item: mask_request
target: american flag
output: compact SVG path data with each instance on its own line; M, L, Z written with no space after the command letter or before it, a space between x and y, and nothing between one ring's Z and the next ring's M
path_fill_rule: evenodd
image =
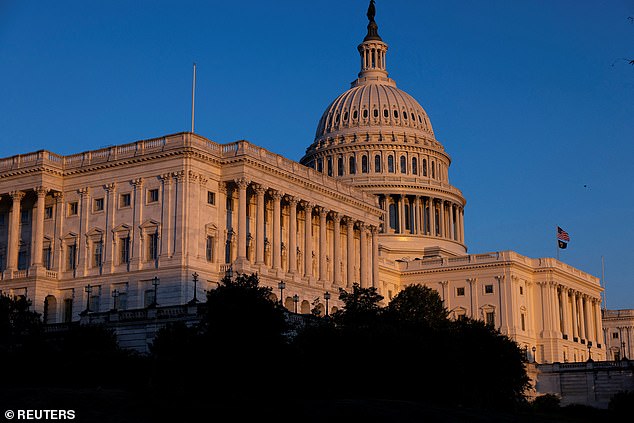
M567 242L571 241L570 240L569 234L564 230L558 226L557 229L557 239L560 240Z

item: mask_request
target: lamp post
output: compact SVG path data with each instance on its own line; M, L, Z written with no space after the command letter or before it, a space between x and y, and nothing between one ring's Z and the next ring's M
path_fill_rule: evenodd
M189 301L189 304L195 304L198 302L197 297L197 283L199 275L195 272L192 274L194 285L194 290L193 299Z
M329 301L331 297L331 295L327 290L324 294L325 303L326 303L325 317L328 317L329 313Z
M296 294L293 296L294 308L294 312L297 313L297 305L299 301L299 297L298 294Z
M280 304L283 305L283 291L285 288L285 283L284 281L280 281L278 284L278 288L280 289Z
M536 363L536 354L535 356L536 351L536 347L534 346L532 347L533 357L533 363Z
M90 299L92 290L92 286L89 284L85 286L85 291L87 294L87 303L86 307L85 312L88 313L90 312Z
M622 360L626 360L627 358L626 359L625 348L625 342L623 341L621 341L621 343L622 349L621 347L622 355Z
M592 361L591 352L591 344L589 341L587 345L588 353L588 360L586 361Z
M158 306L157 299L157 288L159 284L159 280L158 277L155 276L152 281L152 285L154 286L154 298L152 304L151 303L149 307L154 307Z
M116 289L115 288L112 292L113 302L113 306L112 311L117 311L118 306L117 302L119 294L119 291Z
M231 264L227 269L225 273L225 277L226 277L230 280L231 280L233 276L233 272Z

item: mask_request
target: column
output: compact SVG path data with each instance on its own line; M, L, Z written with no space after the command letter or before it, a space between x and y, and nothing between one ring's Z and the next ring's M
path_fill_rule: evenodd
M290 215L289 220L289 248L288 253L289 273L294 273L298 270L296 268L297 258L297 243L296 245L297 237L297 204L298 200L291 196L288 197Z
M340 234L340 218L338 212L332 212L333 226L334 224L333 235L333 285L343 285L341 278L341 257Z
M445 210L444 206L445 200L441 199L440 202L440 216L439 223L440 233L440 237L445 237L446 235L445 220Z
M328 212L325 208L321 207L319 209L320 224L319 247L319 280L324 282L328 279L327 268L327 258L328 254L327 245L327 216Z
M572 315L572 322L573 326L572 331L573 340L577 340L578 342L579 334L578 329L579 327L577 309L577 301L576 292L572 290L570 290L571 295Z
M556 333L561 333L560 315L559 310L558 303L559 299L557 293L557 285L554 281L549 283L550 296L552 319L552 330Z
M422 232L420 228L421 225L420 220L420 200L419 196L415 196L413 214L414 212L414 228L413 233L415 234L419 234Z
M436 229L435 212L435 208L434 199L431 197L428 198L429 208L429 221L430 235L432 236L436 236Z
M133 204L134 216L132 224L132 231L133 235L132 239L131 252L130 267L137 269L139 269L141 264L141 241L139 225L142 223L143 195L143 187L144 183L143 178L137 178L131 182L134 186L134 200ZM184 233L186 233L187 228L185 227Z
M238 190L239 197L238 204L238 252L237 259L241 261L246 260L247 224L247 187L249 183L245 178L235 179Z
M55 235L54 239L55 245L54 249L52 245L52 251L54 255L52 259L54 264L53 269L60 273L63 269L63 256L62 252L63 242L60 240L63 235L64 211L63 192L57 192L53 194L55 201Z
M379 271L379 247L378 228L372 225L370 228L372 236L372 259L371 263L372 269L372 286L378 290L379 290L380 286Z
M439 282L441 286L442 300L444 308L448 310L451 310L450 299L451 296L448 290L448 280L444 280Z
M10 222L8 229L8 241L7 264L7 269L9 272L10 277L12 277L12 271L17 270L18 266L18 255L19 249L20 229L21 207L21 201L24 197L25 193L21 191L14 191L10 193L12 200L12 206Z
M585 295L582 300L584 308L585 323L586 329L585 336L588 341L592 341L594 340L592 335L594 328L592 321L591 316L589 305L589 297Z
M36 267L42 267L43 265L42 259L44 231L44 219L45 197L49 190L46 188L40 186L35 189L37 194L37 205L36 218L34 224L34 231L35 235L34 240L34 250L32 253L32 265Z
M586 336L585 323L582 294L580 294L577 298L578 303L577 304L579 317L579 338L584 340Z
M305 243L304 248L304 274L307 278L312 276L312 255L313 251L312 246L312 211L313 205L308 202L304 202L305 222L305 235L304 239Z
M594 307L596 327L595 326L596 332L596 340L598 344L600 344L602 339L602 319L600 307L600 301L596 299L594 299L593 304ZM605 345L602 347L607 348Z
M187 197L185 192L187 183L186 182L186 176L184 171L179 171L174 173L176 180L176 195L174 200L175 226L175 231L173 251L173 255L178 257L183 255L185 251L184 245L186 229L185 227L187 219L186 208Z
M165 259L169 258L172 233L172 219L171 215L172 201L172 173L167 173L160 176L162 184L161 223L161 235L160 240L161 244L160 251L160 259Z
M562 333L564 339L569 339L570 336L568 331L569 329L567 305L567 290L564 286L560 286L559 295L561 311L562 321Z
M86 235L87 229L88 219L90 212L90 190L87 186L78 190L81 196L80 217L80 225L78 237L79 242L77 247L78 261L77 268L78 272L77 276L82 276L86 274L88 262L89 243Z
M347 254L346 258L347 268L347 287L349 288L353 286L354 280L354 266L355 262L354 257L354 220L350 217L345 216L344 220L347 226Z
M273 258L272 263L274 271L279 271L281 268L281 245L282 241L281 236L281 200L282 194L277 191L272 191L271 194L273 202L273 224L272 247L272 252Z
M477 298L478 300L477 289L477 278L470 278L465 280L469 283L470 293L470 301L471 315L470 317L474 319L479 319L475 311L478 307ZM475 290L475 295L473 294Z
M398 221L399 234L404 234L405 232L405 214L404 209L405 209L404 205L405 195L401 195L396 196L398 197L398 203L399 223Z
M256 224L256 264L264 264L264 242L265 234L264 225L265 203L265 194L266 188L258 184L255 188L257 199Z
M229 215L231 212L227 207L227 203L228 187L226 182L220 181L218 183L218 204L217 223L219 239L218 242L218 253L219 263L226 263L227 259L227 251L226 253L228 237L228 232L231 228L229 224Z
M103 266L103 271L106 273L112 273L113 269L114 243L112 231L115 226L115 214L116 206L115 201L116 197L115 195L116 183L112 182L103 186L106 192L106 210L105 212L106 218L104 242L105 256ZM164 225L165 220L163 218L162 225ZM164 201L165 197L163 197Z
M460 213L460 219L461 237L461 241L463 244L465 240L464 223L464 210L465 209L461 208Z
M367 244L367 238L366 227L363 222L359 222L360 240L360 285L363 289L368 287L367 274L368 261Z

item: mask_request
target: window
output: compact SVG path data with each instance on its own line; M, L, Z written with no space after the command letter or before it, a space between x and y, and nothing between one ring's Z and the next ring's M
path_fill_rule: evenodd
M485 294L493 294L494 290L493 289L493 285L486 285L484 286Z
M119 262L120 264L124 264L129 262L130 244L130 238L131 237L127 236L125 237L120 239L120 246L119 250L120 254L119 256L120 258Z
M397 216L397 212L396 205L394 204L390 204L389 207L389 224L391 229L396 230L397 230L397 223L398 225Z
M154 203L159 201L159 190L157 189L151 189L149 190L148 191L148 203Z
M317 168L316 170L321 173L323 173L323 158L318 158L317 161Z
M131 203L131 194L129 193L124 193L126 194L121 194L120 199L120 207L130 207Z
M491 326L495 326L495 313L492 311L487 311L485 314L485 322L486 324Z
M26 249L21 249L18 253L18 270L26 270L28 267L28 253Z
M119 310L126 310L127 308L127 292L120 292L118 297L117 298L117 305Z
M338 176L343 176L344 172L344 161L343 157L339 157L338 160Z
M5 225L5 215L4 213L0 213L0 225Z
M386 109L384 109L383 114L385 118L388 118L389 116L389 111Z
M412 174L416 175L418 174L417 167L417 159L418 158L414 157L412 159Z
M211 205L215 205L215 193L210 191L208 191L207 194L207 203Z
M148 243L147 247L148 249L147 260L150 261L156 260L158 257L158 233L154 232L156 233L152 233L148 234Z
M103 241L100 240L98 241L93 242L93 267L98 268L102 267L103 249Z
M53 215L53 207L51 206L47 206L49 207L45 207L45 211L44 215L45 219L52 219Z
M331 177L333 176L333 165L332 158L333 157L329 156L327 158L327 175Z
M368 157L365 155L363 155L362 158L362 173L368 173Z
M520 295L523 295L523 286L521 286L520 285L519 290Z
M428 160L424 159L422 161L422 174L423 176L427 176L427 161Z
M523 313L521 313L521 330L524 331L526 330L525 321L525 314Z
M355 110L353 112L353 118L355 121L358 117L358 112L359 111Z
M381 156L379 155L375 155L375 159L374 170L376 173L380 173L381 171Z
M431 163L431 177L434 178L435 178L435 168L433 160Z
M458 287L456 290L456 295L459 296L464 296L465 294L465 288L463 287Z
M93 312L98 312L100 307L100 297L99 295L91 294L90 301L90 311Z
M378 118L379 114L379 113L378 109L374 109L373 112L373 114L374 118Z
M619 337L619 333L617 332L613 332L612 334L612 338L614 339L618 339Z
M368 111L369 110L365 109L363 111L363 118L368 118Z
M104 209L104 199L102 198L98 198L94 200L94 202L93 211L96 212L103 211Z
M401 156L400 159L400 172L402 173L406 173L407 171L407 161L405 156Z
M43 247L43 262L45 269L50 270L51 270L52 266L51 254L52 252L50 245Z
M206 260L210 262L214 259L213 255L213 251L214 239L212 236L207 236L206 241Z
M394 157L391 155L389 155L388 158L388 172L390 173L394 173Z
M68 205L68 214L69 216L73 216L78 214L78 202L70 202Z
M349 157L349 174L356 174L356 161L354 156L350 156L352 157Z
M74 270L76 267L77 244L69 244L67 250L67 262L66 269L67 271Z
M399 115L399 112L396 110L393 111L394 117L394 118L398 119Z
M68 298L64 300L64 308L63 319L64 323L69 323L72 321L73 305L73 300L72 298Z
M144 292L144 307L148 307L155 304L154 297L155 293L154 289L149 289Z
M28 224L30 220L29 218L30 216L30 212L27 210L21 210L21 223L24 224Z

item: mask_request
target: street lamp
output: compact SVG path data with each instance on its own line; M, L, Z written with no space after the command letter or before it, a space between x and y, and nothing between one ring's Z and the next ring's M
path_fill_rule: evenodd
M225 273L225 277L228 277L229 280L231 280L233 276L233 270L231 264L227 269Z
M159 278L155 276L152 280L152 284L154 287L154 298L152 304L148 307L154 307L158 306L157 299L157 288L159 284Z
M192 274L194 285L194 293L193 298L194 299L190 300L189 304L195 304L198 302L197 297L197 283L199 275L196 272Z
M113 302L113 306L112 311L117 311L118 306L117 301L119 295L119 291L116 289L115 288L112 292Z
M285 288L285 283L284 281L280 281L278 284L278 288L280 289L280 304L284 305L283 304L283 291Z
M331 297L331 294L327 291L324 293L324 297L326 305L325 316L328 317L329 311L329 301Z
M536 354L535 356L536 351L536 347L534 346L532 347L533 357L533 363L536 363Z
M85 291L87 294L87 303L86 307L85 312L88 313L90 312L90 299L92 290L92 286L89 284L85 286Z
M622 350L621 348L622 354L622 360L626 360L627 358L626 359L625 348L625 342L623 341L621 342Z
M298 294L296 294L293 296L294 308L294 312L297 313L297 305L299 301L299 297Z
M592 361L591 352L591 342L588 342L587 346L588 352L588 360L586 361Z

